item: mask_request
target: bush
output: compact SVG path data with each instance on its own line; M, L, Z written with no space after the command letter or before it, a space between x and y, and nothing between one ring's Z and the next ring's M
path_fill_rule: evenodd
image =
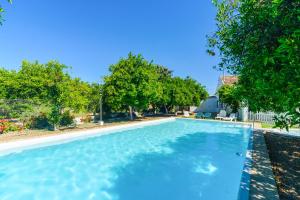
M4 133L6 131L7 127L8 120L2 120L4 119L0 120L0 134Z
M8 126L7 127L6 132L17 131L19 131L23 128L14 123L10 122L8 122Z
M51 126L46 114L41 113L40 115L33 117L32 117L30 121L27 125L28 128L37 129L45 129L50 127Z
M0 134L7 132L14 131L18 131L22 129L23 128L19 126L14 123L11 122L7 120L0 120Z
M87 115L81 118L81 122L88 123L92 121L92 117L89 115Z
M74 124L74 117L75 116L71 115L70 111L67 111L63 113L60 120L60 126L68 126Z

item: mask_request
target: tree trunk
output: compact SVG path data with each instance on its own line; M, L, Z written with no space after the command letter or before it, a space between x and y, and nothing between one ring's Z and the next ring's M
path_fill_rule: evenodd
M58 130L57 125L53 123L49 128L50 131L57 131Z
M130 120L134 120L133 119L132 107L130 105L129 108Z
M164 105L165 109L165 113L168 114L168 109L166 105Z

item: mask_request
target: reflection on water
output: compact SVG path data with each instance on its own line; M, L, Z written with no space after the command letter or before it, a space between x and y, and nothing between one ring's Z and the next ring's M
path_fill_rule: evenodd
M217 167L216 167L209 162L209 163L204 164L202 163L198 163L195 169L196 174L197 173L201 173L203 174L212 175L217 169Z

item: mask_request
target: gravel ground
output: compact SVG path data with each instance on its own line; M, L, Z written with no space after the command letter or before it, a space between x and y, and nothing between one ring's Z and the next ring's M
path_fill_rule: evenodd
M300 200L300 137L290 136L285 135L276 133L267 132L265 135L265 139L269 153L273 169L273 173L274 173L277 184L279 195L281 200Z

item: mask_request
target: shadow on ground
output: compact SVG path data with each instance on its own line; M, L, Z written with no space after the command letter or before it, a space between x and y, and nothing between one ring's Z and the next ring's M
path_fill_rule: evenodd
M259 131L254 131L253 136L253 144L252 157L253 161L250 173L251 178L250 189L250 200L275 200L279 199L276 184L272 170L272 168L267 149L263 134L263 132Z
M281 200L300 200L300 137L289 136L280 134L267 132L265 135L265 138L269 152L270 157L273 167L273 169L280 197Z

